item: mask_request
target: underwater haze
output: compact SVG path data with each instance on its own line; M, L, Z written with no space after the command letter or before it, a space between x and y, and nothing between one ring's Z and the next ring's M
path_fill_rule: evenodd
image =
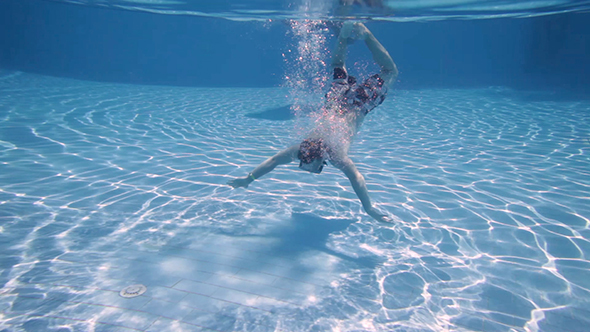
M0 331L288 331L587 331L590 320L590 26L590 1L546 0L383 0L197 1L175 0L4 0L0 2ZM380 223L366 214L347 177L330 163L319 175L305 172L295 164L283 165L244 188L233 189L227 182L246 175L272 155L302 140L329 87L331 57L342 23L363 22L390 53L400 73L383 103L369 113L348 154L364 177L374 204L392 220ZM349 46L348 71L366 78L379 70L361 41Z
M285 19L276 19L270 13L265 20L263 14L242 16L242 21L236 18L240 12L231 11L231 1L208 2L198 1L176 4L154 1L88 1L83 6L60 2L29 0L5 0L0 5L0 64L3 68L54 76L111 82L213 87L270 87L283 85L287 67L281 55L295 44L292 29ZM483 7L488 1L465 1L467 7L461 11L453 7L436 16L430 13L439 7L424 8L425 15L417 8L404 11L400 17L394 9L382 9L384 16L371 17L370 28L394 57L400 71L398 88L500 85L518 88L550 89L584 91L590 83L588 49L590 27L584 1L563 2L570 5L569 12L556 5L534 9L534 5L561 2L523 1L523 9L513 13L531 18L480 18L495 15L500 17L508 15L503 11L490 9L480 11L470 19L468 9L479 3ZM290 15L302 19L308 6L294 2ZM208 13L203 3L219 3L217 15L198 16L190 13ZM257 5L275 3L271 1L253 1L248 9L253 10ZM518 8L517 4L497 1L509 8ZM451 9L464 16L450 19ZM169 8L161 14L153 13L155 8ZM195 10L173 11L189 6L195 6ZM250 2L232 1L238 7ZM120 10L121 4L127 4L130 10ZM355 6L354 10L366 12L366 8ZM580 11L570 11L578 2ZM311 2L332 4L326 0ZM327 14L334 10L325 5ZM552 14L548 10L565 11Z

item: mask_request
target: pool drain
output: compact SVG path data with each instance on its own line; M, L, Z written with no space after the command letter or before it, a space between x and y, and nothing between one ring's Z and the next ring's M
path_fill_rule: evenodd
M143 285L141 284L137 284L135 285L131 285L126 287L122 290L119 292L120 296L126 298L131 298L139 296L146 292L147 288Z

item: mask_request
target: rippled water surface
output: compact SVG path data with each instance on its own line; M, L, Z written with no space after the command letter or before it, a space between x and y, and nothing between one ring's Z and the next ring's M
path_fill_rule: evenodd
M235 20L301 19L305 18L328 19L369 19L391 21L413 21L459 19L483 19L505 17L526 17L571 12L582 12L590 10L590 1L586 0L414 0L253 0L221 0L211 1L189 0L52 0L56 2L71 3L81 5L103 7L135 11L142 11L160 14L215 17Z
M565 99L548 93L522 92L502 88L396 91L370 115L351 152L378 206L396 218L393 224L379 224L364 214L346 178L329 165L319 177L298 170L295 164L280 168L243 191L224 186L228 179L244 175L264 159L297 140L297 122L290 117L285 89L212 89L102 84L2 71L0 89L0 331L372 331L585 331L590 323L590 160L590 101ZM147 286L146 294L129 299L118 296L121 289L133 283Z

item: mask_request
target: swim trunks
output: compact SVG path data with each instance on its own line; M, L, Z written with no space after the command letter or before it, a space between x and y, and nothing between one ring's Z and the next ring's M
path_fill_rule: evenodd
M387 88L384 84L384 80L377 74L368 78L361 84L357 83L356 78L347 74L346 69L337 67L334 69L332 86L330 90L326 95L326 99L331 103L335 103L341 105L353 105L359 108L365 115L384 101L387 93Z

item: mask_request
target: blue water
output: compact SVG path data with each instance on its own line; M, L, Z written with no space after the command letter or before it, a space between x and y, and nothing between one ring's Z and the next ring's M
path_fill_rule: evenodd
M366 21L396 61L401 74L384 103L369 114L349 154L364 176L374 204L392 219L391 223L376 222L363 210L346 176L329 164L319 176L299 170L296 164L281 166L244 189L231 189L226 181L244 176L271 155L302 140L309 128L308 112L321 103L333 37L325 18L337 19L332 1L186 3L182 1L9 0L0 6L0 79L0 331L492 331L587 331L590 320L590 166L589 33L585 1L457 1L433 2L385 1L386 8L353 7L351 17ZM359 48L351 49L349 70L362 76L377 70ZM144 284L146 293L124 298L127 286Z

